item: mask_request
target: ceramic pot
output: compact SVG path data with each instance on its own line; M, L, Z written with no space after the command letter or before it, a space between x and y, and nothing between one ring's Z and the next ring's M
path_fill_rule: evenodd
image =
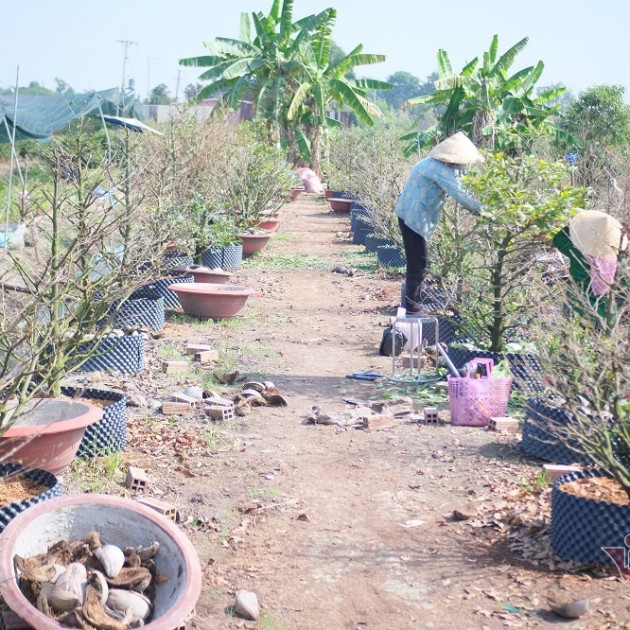
M586 496L578 496L561 489L565 483L585 478L606 476L606 472L599 470L586 470L579 472L571 472L556 479L553 484L550 535L553 549L562 558L586 564L613 564L613 558L602 548L609 548L612 552L621 551L622 567L627 568L625 562L626 538L630 532L630 506L596 500Z
M260 222L258 226L260 229L267 230L271 232L275 232L279 226L279 217L269 217Z
M102 418L103 410L90 403L78 400L44 398L33 400L26 406L17 419L0 438L0 459L20 464L27 468L39 468L56 475L63 471L72 461L84 436L86 427L95 423Z
M328 200L332 197L333 197L334 191L330 189L325 189L324 191L325 199Z
M300 194L305 191L305 187L293 187L292 189L291 187L290 197L290 201L292 202L296 201Z
M350 212L352 204L352 199L346 199L331 197L328 201L332 210L335 212L344 213Z
M267 245L272 235L268 232L264 233L258 233L252 234L246 233L239 235L243 249L243 255L247 256L260 251Z
M7 605L23 620L39 630L64 630L62 626L41 612L27 600L20 590L13 558L16 554L26 557L45 552L58 541L84 538L90 531L97 530L105 542L121 547L147 545L154 541L159 542L159 550L155 557L156 573L163 575L165 579L155 584L155 608L151 618L143 627L147 630L171 630L184 627L184 623L193 611L201 591L201 569L198 557L190 541L176 525L154 510L135 501L102 494L66 495L45 501L17 515L5 529L0 540L0 592Z
M220 319L233 317L241 311L249 296L256 294L255 290L245 287L227 284L210 284L195 283L183 285L173 285L171 289L177 293L183 309L186 314L215 319Z
M220 269L211 269L201 266L194 266L186 268L186 272L194 277L194 282L197 283L224 284L228 282L231 273Z
M24 470L23 467L17 464L0 464L0 477L9 477L13 478L17 477L34 482L46 488L43 492L32 497L26 498L20 501L15 501L0 507L0 532L4 529L9 522L18 514L30 507L48 499L59 496L61 491L61 485L56 476L49 472L40 469Z

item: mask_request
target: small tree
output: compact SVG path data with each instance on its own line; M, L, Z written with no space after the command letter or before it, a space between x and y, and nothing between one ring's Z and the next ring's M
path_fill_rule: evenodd
M542 427L558 437L567 447L585 454L593 463L613 476L630 496L630 269L626 255L620 254L615 281L606 299L612 308L600 309L585 297L581 287L571 280L560 286L545 286L546 291L552 291L548 303L557 305L553 310L541 313L536 328L536 344L545 375L547 388L552 396L549 405L563 410L570 418L569 424L562 424L549 418ZM575 313L573 306L576 302L580 304L581 315Z
M467 316L478 321L490 336L490 351L500 352L503 348L506 332L519 325L519 320L532 311L531 296L527 295L528 275L534 264L533 254L543 247L552 232L567 222L569 218L584 202L584 190L566 185L568 172L565 163L551 162L532 156L509 157L501 153L486 156L485 168L463 178L471 193L486 206L477 224L480 237L480 247L467 274L465 298L462 304Z

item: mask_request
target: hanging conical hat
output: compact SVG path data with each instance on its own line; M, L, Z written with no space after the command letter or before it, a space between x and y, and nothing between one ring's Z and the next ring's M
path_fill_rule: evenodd
M572 242L581 253L587 256L592 256L600 258L612 258L617 256L620 249L624 250L627 244L621 225L615 218L604 212L596 210L586 210L577 214L571 221L569 225L569 234Z
M463 132L459 131L437 145L430 151L429 156L443 162L458 164L470 164L484 161L484 157L479 152L475 146Z

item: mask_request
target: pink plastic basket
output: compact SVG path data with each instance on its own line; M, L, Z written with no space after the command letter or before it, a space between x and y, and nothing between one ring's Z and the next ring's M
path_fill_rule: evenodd
M494 378L490 376L495 362L491 359L474 359L468 364L467 375L461 378L448 376L449 405L452 425L486 426L491 417L500 416L505 416L513 379L509 377L500 377ZM469 377L477 365L485 365L487 377L477 379Z

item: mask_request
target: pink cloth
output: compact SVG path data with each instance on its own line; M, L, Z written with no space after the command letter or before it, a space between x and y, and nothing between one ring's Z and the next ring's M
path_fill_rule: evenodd
M609 290L614 280L617 267L617 257L609 258L588 257L590 268L590 272L591 290L595 296L605 295Z
M316 173L311 169L307 167L302 167L297 169L297 172L298 176L303 182L312 177L316 176Z

